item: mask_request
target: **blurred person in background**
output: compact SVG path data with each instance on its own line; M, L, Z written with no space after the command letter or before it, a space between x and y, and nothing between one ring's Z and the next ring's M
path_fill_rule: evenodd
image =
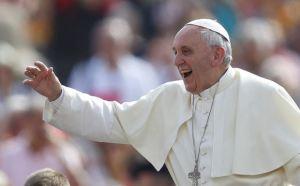
M28 65L28 62L41 57L41 56L32 46L27 34L28 33L26 27L28 19L28 11L21 6L19 1L1 1L0 4L0 124L1 122L0 131L0 140L7 140L16 137L23 129L22 123L25 117L25 113L17 113L17 112L9 114L5 104L6 100L13 95L18 94L29 93L32 91L22 85L22 79L25 78L21 69ZM10 115L10 125L7 125L7 121L8 115Z
M118 0L69 0L51 0L53 8L52 15L53 15L51 23L53 30L48 44L45 48L45 54L50 61L52 61L57 73L64 83L67 83L68 78L73 67L77 63L84 60L90 56L90 42L89 37L95 24L100 21L108 15L110 11L122 1Z
M276 53L278 48L281 46L281 39L280 29L276 28L276 26L269 20L262 18L250 18L241 22L237 30L238 40L237 39L238 45L236 48L236 55L237 59L235 65L256 74L258 74L260 70L262 64L264 60Z
M10 96L12 94L30 92L28 91L30 90L23 86L20 80L24 77L23 76L19 71L19 67L23 65L19 64L22 62L19 57L24 57L24 58L28 57L28 53L23 53L10 44L0 40L0 105L4 102L5 98ZM30 57L29 57L31 59L35 59Z
M28 18L26 10L21 8L22 7L6 2L0 2L0 40L1 42L5 42L14 47L19 48L24 48L31 44L30 43L29 39L28 41L28 36L26 31L23 31L24 27L25 29Z
M297 51L297 41L300 41L298 35L293 33L297 28L297 24L294 25L294 27L290 27L288 33L290 34L284 34L284 28L279 26L283 24L276 22L277 26L274 27L273 32L277 34L277 45L274 51L271 55L267 57L261 62L261 66L257 74L272 80L273 80L281 85L287 89L287 90L295 100L298 105L300 104L300 54L298 49Z
M71 87L94 96L100 97L107 100L113 100L122 102L125 101L131 101L136 99L151 89L159 85L159 82L156 74L152 66L142 59L135 56L131 53L131 45L133 37L130 26L125 19L114 17L110 17L97 24L95 27L92 39L94 49L94 53L90 59L75 66L71 74L69 85Z
M0 110L4 109L0 115L6 113L3 104L5 99L11 95L16 94L29 93L31 90L21 84L24 77L22 70L26 65L27 67L29 61L42 57L33 47L30 40L28 36L27 28L28 16L29 15L28 10L20 6L21 1L1 1L0 4ZM1 134L0 137L4 137Z
M13 96L15 100L16 101L21 103L17 105L12 105L12 99L11 101L12 95L8 96L5 100L4 105L3 103L4 118L3 116L4 125L2 130L2 134L1 139L6 140L15 139L23 130L25 126L24 125L24 121L27 119L25 110L28 105L27 102L26 98L17 94Z
M145 57L151 63L155 69L159 78L160 84L166 83L166 82L180 79L180 76L176 68L173 64L173 57L171 53L170 54L172 40L171 36L165 35L167 36L157 36L153 38L153 39L149 41Z
M34 171L44 168L49 167L62 172L67 175L73 185L83 185L84 171L80 156L78 150L61 137L50 132L50 128L43 124L42 117L41 103L41 98L36 95L31 97L24 95L12 95L6 99L5 109L7 110L6 114L7 118L8 134L13 133L10 138L6 139L1 145L0 152L0 169L6 173L12 185L17 186L23 185L27 176ZM17 128L11 128L17 124Z
M295 100L299 107L300 103L300 62L299 58L296 60L292 60L294 59L289 56L280 55L276 55L267 59L263 63L260 70L259 74L264 77L272 80L283 86L291 95Z
M54 170L53 169L45 168L46 169L39 170L33 173L27 178L25 183L24 186L70 186L70 184L66 176L61 173Z
M20 58L23 58L27 60L31 60L39 56L37 55L33 55L28 51L22 51L11 45L9 43L3 42L0 39L0 106L4 101L6 97L8 97L13 94L28 93L31 91L31 90L23 86L22 83L21 79L25 77L20 73L20 69L23 65L27 64L22 62L25 62Z
M298 142L300 138L300 112L298 107L283 87L275 83L240 69L230 67L232 58L230 38L226 30L216 20L206 19L198 19L185 24L181 30L177 33L173 41L174 61L183 80L167 83L155 89L137 101L120 104L87 95L75 90L61 85L52 68L48 68L41 62L35 62L35 66L26 67L25 73L28 78L23 82L48 98L44 110L44 119L49 123L66 131L77 134L92 140L115 143L123 143L130 144L140 153L158 170L162 167L165 163L176 185L269 185L300 184L300 164L300 146Z
M286 88L291 95L296 101L298 104L299 94L299 83L300 61L299 55L296 50L291 50L288 45L284 36L284 31L280 23L274 20L270 20L263 18L248 18L241 23L237 34L239 35L237 42L238 46L236 48L237 53L235 57L237 57L235 66L245 69L263 77L273 80Z
M147 62L140 58L133 55L131 51L131 47L134 37L129 23L124 19L117 17L109 17L95 25L94 31L91 40L93 45L94 51L93 55L88 60L78 64L73 68L69 82L70 87L89 94L103 99L117 101L121 102L134 100L144 94L151 89L159 85L158 77L153 67ZM97 156L102 157L102 164L100 160L90 160L98 162L98 164L89 164L91 169L96 170L96 166L100 169L104 169L100 167L107 166L108 172L101 170L97 171L107 176L98 176L98 178L90 178L96 180L102 177L106 177L108 182L110 182L109 175L120 182L127 182L128 176L124 174L127 167L127 159L135 153L132 148L123 145L103 144L90 144L91 148L97 148L91 152L100 151ZM86 146L89 143L80 141ZM91 154L89 156L93 158Z

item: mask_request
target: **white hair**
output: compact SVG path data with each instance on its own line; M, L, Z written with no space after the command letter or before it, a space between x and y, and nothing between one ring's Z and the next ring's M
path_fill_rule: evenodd
M218 46L224 48L225 52L225 56L223 61L226 66L227 66L231 63L232 59L232 52L231 43L224 38L224 37L217 33L208 29L204 29L206 28L202 29L201 30L201 38L202 38L206 41L209 46Z

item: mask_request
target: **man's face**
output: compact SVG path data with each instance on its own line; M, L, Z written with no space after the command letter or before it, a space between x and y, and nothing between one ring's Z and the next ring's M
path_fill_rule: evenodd
M173 42L173 48L175 56L175 63L184 82L186 90L192 93L198 93L209 87L206 87L209 80L212 67L210 62L213 56L212 48L208 46L206 42L201 38L200 28L196 26L191 25L187 25L182 28L176 35Z

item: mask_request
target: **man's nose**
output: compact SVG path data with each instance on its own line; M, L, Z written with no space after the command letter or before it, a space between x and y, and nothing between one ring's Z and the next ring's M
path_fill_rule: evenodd
M174 58L174 63L176 67L177 65L177 67L184 63L184 60L177 54Z

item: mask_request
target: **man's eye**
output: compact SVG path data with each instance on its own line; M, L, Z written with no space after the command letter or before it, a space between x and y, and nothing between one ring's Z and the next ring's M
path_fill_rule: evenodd
M191 51L189 50L182 50L182 53L185 55L187 55L191 53Z

